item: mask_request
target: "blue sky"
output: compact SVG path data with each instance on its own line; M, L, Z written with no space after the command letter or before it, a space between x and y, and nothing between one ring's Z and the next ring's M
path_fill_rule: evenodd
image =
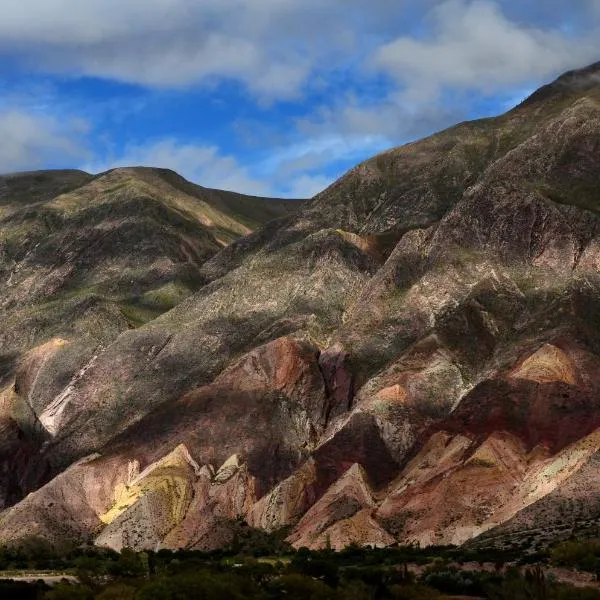
M140 165L169 167L201 185L261 195L309 197L321 190L355 164L383 150L429 134L461 120L500 113L561 72L600 60L600 0L244 0L0 0L0 172L45 168L78 167L96 173L115 166Z

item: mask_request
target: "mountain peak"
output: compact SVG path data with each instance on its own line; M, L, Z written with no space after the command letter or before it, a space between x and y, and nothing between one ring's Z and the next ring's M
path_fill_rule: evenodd
M540 88L518 106L522 107L547 101L564 99L572 94L579 94L594 90L600 91L600 61L583 68L569 71L563 74L554 81Z

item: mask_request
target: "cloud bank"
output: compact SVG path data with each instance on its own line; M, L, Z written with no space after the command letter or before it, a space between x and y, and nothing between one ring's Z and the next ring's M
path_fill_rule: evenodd
M120 83L144 90L164 90L183 96L201 88L208 95L226 85L235 88L223 126L232 136L226 145L194 129L194 113L189 114L190 132L184 139L168 132L160 135L136 131L131 139L93 119L93 100L84 108L71 106L64 99L45 110L18 103L0 105L0 171L77 163L99 168L127 164L144 164L170 167L202 184L259 194L312 195L357 161L383 149L422 136L469 117L505 110L534 88L566 70L600 60L600 0L525 2L512 0L240 0L3 0L0 24L0 93L3 79L37 77L63 81L99 81L90 87ZM258 146L250 150L235 127L240 115L254 107L263 110L250 125ZM270 146L262 132L268 127L277 131L278 142ZM264 107L292 107L278 110L276 120ZM81 126L82 118L88 122L90 134ZM114 97L115 106L128 104Z

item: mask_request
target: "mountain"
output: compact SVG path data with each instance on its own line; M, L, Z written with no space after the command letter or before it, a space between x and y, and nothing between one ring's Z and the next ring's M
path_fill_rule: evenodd
M5 247L19 258L3 308L11 325L3 336L5 440L2 449L4 511L0 518L0 543L16 543L29 536L93 542L114 548L216 548L231 541L237 519L267 531L288 530L288 541L296 546L341 548L350 543L386 546L394 543L506 545L520 539L543 543L593 526L600 514L596 466L600 448L600 64L566 74L502 116L463 124L367 160L294 212L280 202L205 199L217 216L197 204L204 192L165 172L120 170L92 179L76 172L57 176L68 189L55 197L59 184L51 174L51 200L41 185L25 182L0 225L12 237ZM240 222L278 217L241 238ZM81 293L94 308L76 312ZM34 205L11 221L20 201ZM110 232L95 246L91 229ZM26 225L32 230L21 244L18 231Z
M0 176L0 309L2 316L0 335L0 428L5 435L0 464L12 466L14 444L30 453L42 443L52 410L42 417L42 413L94 356L124 332L152 320L201 288L207 280L200 272L202 264L233 240L249 233L269 221L292 213L302 202L265 199L201 188L168 170L131 168L114 170L94 176L78 171L45 171ZM0 475L0 507L21 498L26 488L20 483L25 475L19 470L15 473ZM23 398L24 402L13 403L13 396Z
M95 177L78 171L35 172L0 177L0 280L2 284L0 299L5 325L0 341L5 369L9 368L11 355L56 336L81 333L96 335L99 341L109 341L128 326L137 326L157 317L206 283L199 271L202 264L230 242L251 232L266 222L284 215L298 207L299 203L261 199L201 188L166 170L137 168L113 170Z

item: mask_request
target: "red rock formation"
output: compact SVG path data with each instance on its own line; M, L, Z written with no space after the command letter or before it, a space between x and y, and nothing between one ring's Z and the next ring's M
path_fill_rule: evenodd
M387 545L393 542L393 538L367 516L370 512L363 509L373 509L376 505L365 472L358 464L354 464L327 491L303 516L287 540L298 548L303 546L319 550L328 546L340 550L352 541L360 544ZM362 533L361 537L353 537L358 531ZM350 536L346 530L351 527Z

